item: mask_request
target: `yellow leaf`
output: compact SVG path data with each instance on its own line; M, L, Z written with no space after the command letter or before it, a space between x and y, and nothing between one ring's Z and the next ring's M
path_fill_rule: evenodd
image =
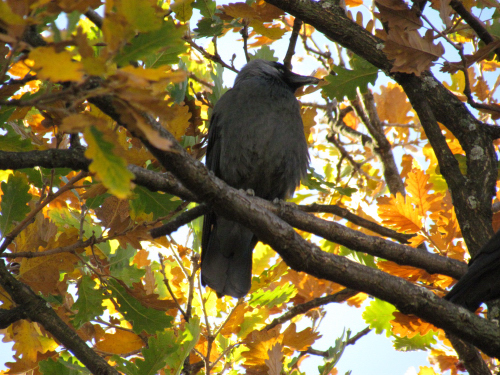
M431 367L424 366L420 366L420 371L419 369L418 375L437 375L433 368Z
M265 24L258 20L251 20L250 25L254 30L257 33L268 38L273 40L277 40L281 38L284 34L286 31L286 29L282 29L278 26L270 24Z
M114 334L108 333L105 334L102 340L96 343L96 348L103 351L108 353L119 354L123 354L128 353L139 350L144 346L144 341L136 334L132 332L126 331L118 328Z
M38 327L37 323L31 323L26 320L20 320L14 324L12 328L14 341L15 342L13 348L15 351L17 356L22 356L24 361L36 362L38 352L45 353L52 345L47 346L42 344L43 335Z
M59 128L61 131L70 133L73 132L83 132L87 128L91 126L95 126L100 127L106 125L106 121L101 118L96 117L87 112L83 113L70 115L64 118Z
M94 126L85 128L84 135L89 148L85 151L85 156L92 160L88 170L95 173L109 191L118 198L123 199L127 198L131 192L131 181L135 176L127 169L127 165L124 159L116 155L113 150L116 146L104 139L103 134Z
M311 128L316 125L315 118L317 114L317 112L316 108L309 107L305 108L301 108L301 115L304 126L304 132L306 140L308 140L311 132Z
M386 121L393 124L407 124L414 118L407 115L412 109L412 107L408 100L406 95L400 86L389 82L387 86L381 86L381 94L374 93L374 96L376 104L377 113L382 121Z
M182 22L186 22L190 20L192 16L193 12L192 4L194 0L177 0L172 4L171 5L171 9L175 14L177 19Z
M165 121L167 130L179 141L185 133L190 124L191 113L189 111L189 107L185 105L179 105L175 104L167 110L168 117L162 119Z
M65 81L81 81L83 77L83 66L80 62L74 61L70 52L64 50L58 53L56 51L53 47L38 47L31 51L28 57L35 62L33 68L37 73L38 77L41 79L47 79L54 82Z

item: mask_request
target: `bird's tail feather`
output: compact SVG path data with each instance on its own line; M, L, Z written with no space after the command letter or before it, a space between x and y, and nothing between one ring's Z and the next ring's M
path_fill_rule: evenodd
M215 226L213 230L210 234L210 238L204 251L201 269L202 285L207 285L216 291L219 296L224 295L228 295L238 298L245 296L249 291L251 284L252 262L252 253L257 240L254 234L247 228L233 221L217 216Z

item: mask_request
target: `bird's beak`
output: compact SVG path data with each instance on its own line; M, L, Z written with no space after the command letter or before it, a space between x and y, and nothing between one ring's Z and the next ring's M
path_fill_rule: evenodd
M290 73L289 80L292 84L298 88L299 87L310 84L318 84L321 80L317 78L312 76L304 76L291 72Z

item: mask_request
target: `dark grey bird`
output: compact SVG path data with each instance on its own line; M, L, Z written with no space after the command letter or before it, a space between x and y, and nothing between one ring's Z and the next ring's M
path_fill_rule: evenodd
M470 261L467 272L450 291L444 298L452 302L462 306L473 312L477 310L481 303L486 302L500 298L500 230L481 248L479 253Z
M297 89L308 84L315 84L319 82L317 78L295 74L279 63L256 59L244 66L237 76L233 87L222 96L214 107L209 127L206 166L217 176L234 188L252 190L256 196L269 200L284 199L292 195L306 173L309 161L308 151L299 104L294 94ZM201 274L202 284L215 290L219 296L228 295L239 298L247 294L251 285L252 263L252 253L258 239L247 227L211 212L205 215L202 238Z

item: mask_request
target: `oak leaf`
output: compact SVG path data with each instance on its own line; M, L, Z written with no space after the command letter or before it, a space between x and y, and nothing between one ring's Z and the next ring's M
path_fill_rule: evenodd
M71 53L65 50L57 52L54 47L39 47L32 50L29 55L30 60L34 61L33 69L37 72L37 76L41 79L46 79L54 82L67 81L81 81L83 78L83 65L79 61L74 61Z
M106 333L102 339L102 340L96 343L95 347L99 350L109 353L117 354L119 355L137 351L141 349L145 344L141 337L136 334L132 332L121 329L116 329L116 333Z
M444 48L440 42L438 45L433 44L433 39L432 30L428 30L423 38L416 30L405 31L398 27L395 27L390 30L385 43L384 51L390 60L394 60L394 65L390 72L395 72L412 73L418 76L424 71L429 69L433 62L444 54Z
M382 197L377 199L378 205L378 213L384 224L394 228L399 231L407 233L417 233L422 228L422 218L415 209L415 207L411 204L410 199L406 199L399 193L397 193L396 197Z
M384 22L388 22L390 29L398 27L402 30L417 30L422 26L422 22L417 14L413 11L401 0L376 0L375 3L380 12L377 16Z

